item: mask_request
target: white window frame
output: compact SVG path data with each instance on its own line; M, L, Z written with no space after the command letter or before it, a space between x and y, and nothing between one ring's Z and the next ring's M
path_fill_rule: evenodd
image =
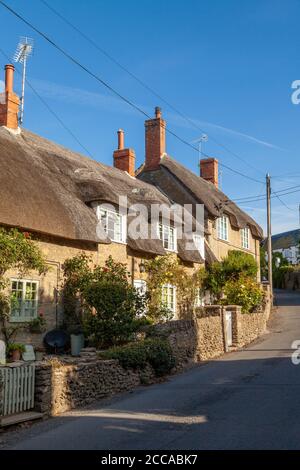
M118 243L126 244L127 236L127 218L125 214L121 214L117 209L110 205L109 207L104 205L97 205L97 216L99 221L103 227L105 232L111 241ZM115 227L116 227L114 224L113 234L108 227L108 221L109 217L119 219L119 225L118 223L119 232L116 232ZM102 220L103 222L103 216L105 216L106 220L105 224L103 226Z
M177 232L176 228L170 225L162 223L158 223L157 229L159 238L162 242L163 246L166 251L175 252L177 251ZM167 235L167 237L164 236Z
M168 309L173 315L175 318L176 314L176 300L177 302L176 295L176 286L169 284L164 284L162 287L162 305ZM164 292L165 288L167 291L167 300L165 303L164 298ZM171 294L173 291L173 295Z
M205 305L205 292L199 287L197 288L196 289L195 306L196 307L201 307Z
M229 222L229 218L225 215L223 215L217 219L217 227L218 239L225 241L228 241L229 237L228 236Z
M250 231L248 227L244 227L246 228L241 229L241 244L242 248L246 249L250 249Z
M35 318L37 318L37 314L39 298L39 281L30 279L11 278L10 280L11 286L10 284L11 293L13 293L13 282L22 283L22 294L20 312L20 316L13 316L13 304L11 307L11 313L9 319L10 323L20 323L29 322ZM35 290L36 294L36 298L33 300L26 300L26 282L36 286ZM31 308L33 314L29 316L25 314L26 306L26 302L34 302L35 306Z

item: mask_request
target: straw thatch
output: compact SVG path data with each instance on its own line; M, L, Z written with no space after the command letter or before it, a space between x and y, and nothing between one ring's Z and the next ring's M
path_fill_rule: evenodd
M87 241L97 243L110 243L109 239L105 237L99 238L96 231L98 221L95 212L91 206L94 201L118 204L120 196L127 196L129 205L143 203L149 211L152 204L165 204L170 207L170 202L168 198L153 186L130 176L121 170L105 165L83 156L25 130L20 133L13 133L4 127L0 127L0 224L16 227L30 231L78 241ZM135 250L156 254L165 254L161 241L148 239L133 240L128 236L128 245ZM194 260L198 263L198 258L195 254Z
M160 188L170 197L178 203L182 204L189 203L193 204L197 203L204 204L206 212L211 218L216 218L224 213L228 215L232 226L238 229L249 227L253 236L260 239L264 238L262 229L248 214L243 211L221 191L215 187L212 183L208 182L180 164L168 155L164 155L161 159L159 169L154 171L144 171L143 165L137 173L138 178L155 185Z

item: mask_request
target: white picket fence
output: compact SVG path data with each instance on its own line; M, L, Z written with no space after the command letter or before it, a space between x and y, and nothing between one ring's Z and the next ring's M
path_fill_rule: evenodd
M5 416L29 410L34 407L35 372L35 368L34 364L27 364L14 367L0 367L1 380L3 384L0 400L2 403L0 407L0 415Z

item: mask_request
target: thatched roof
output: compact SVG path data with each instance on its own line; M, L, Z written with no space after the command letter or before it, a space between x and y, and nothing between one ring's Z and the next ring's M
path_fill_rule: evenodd
M72 240L99 243L111 243L108 238L99 238L96 233L97 219L95 212L91 206L92 201L106 202L117 204L120 196L127 196L129 205L137 203L144 203L148 209L153 203L170 205L169 199L153 186L130 176L125 172L90 159L34 134L26 130L22 130L20 134L11 132L4 127L0 127L0 224ZM133 249L150 253L159 254L165 253L160 240L132 240L129 236L128 243Z
M172 189L174 192L174 183L171 191L169 191L170 185L168 181L168 173L178 185L185 189L186 193L184 196L177 195L181 200L176 202L183 204L188 200L197 202L204 205L207 212L212 218L218 218L223 212L229 216L232 226L238 229L248 226L254 237L263 238L263 233L262 229L248 214L243 211L221 191L215 187L212 183L208 182L179 163L168 155L164 155L161 159L159 169L155 171L144 171L142 166L138 172L138 177L155 185L156 183L171 197Z

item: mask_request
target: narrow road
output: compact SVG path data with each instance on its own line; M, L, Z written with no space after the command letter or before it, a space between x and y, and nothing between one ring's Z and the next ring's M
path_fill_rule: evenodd
M60 417L39 423L26 430L11 434L3 448L24 449L146 449L191 449L300 449L300 367L291 362L291 345L294 340L300 339L300 293L277 293L278 310L271 323L271 332L243 351L227 354L222 358L194 368L181 375L173 377L165 383L142 388L105 403L99 402L91 408L64 414Z

